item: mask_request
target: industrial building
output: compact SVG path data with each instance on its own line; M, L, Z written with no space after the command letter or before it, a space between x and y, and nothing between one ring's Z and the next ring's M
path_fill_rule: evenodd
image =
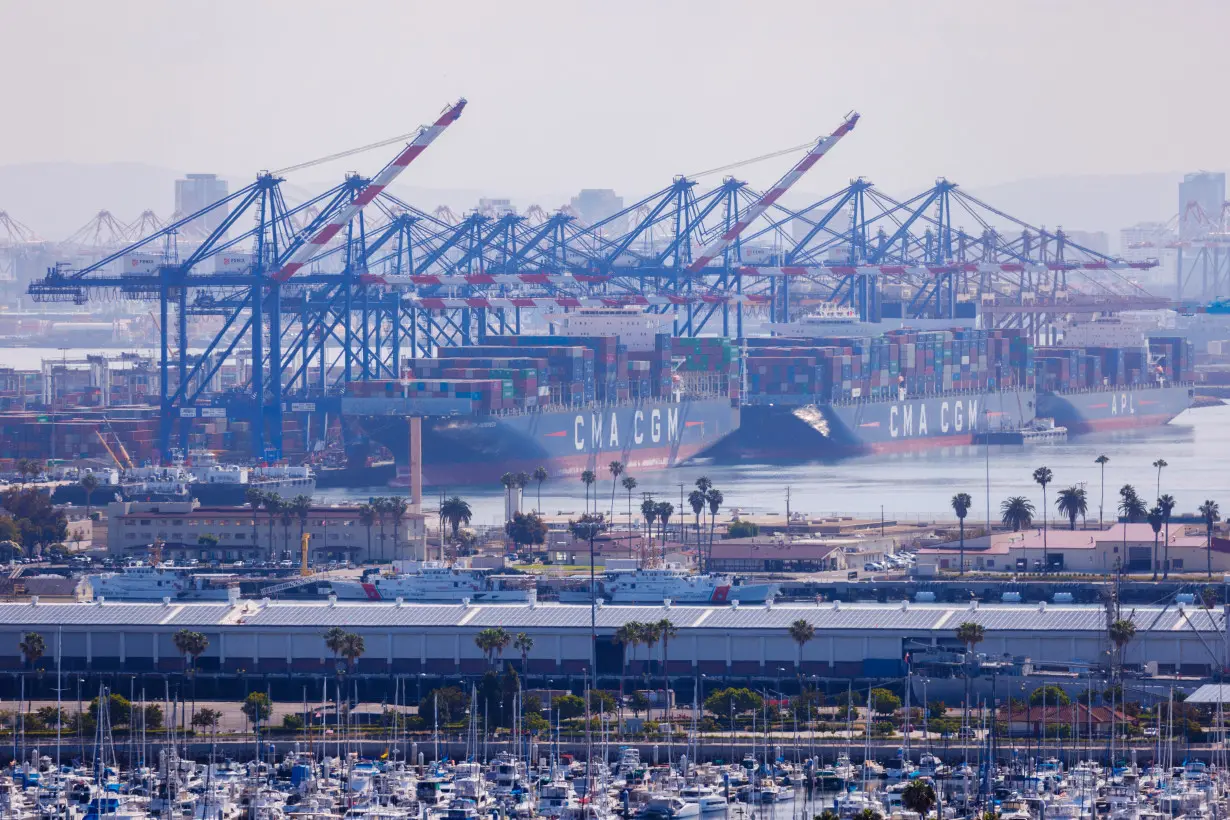
M1107 611L1097 606L842 604L743 606L600 606L596 611L596 644L591 643L590 606L539 603L476 605L379 603L233 601L201 603L42 603L0 603L0 669L28 669L18 646L25 632L40 632L48 649L36 668L74 672L139 674L182 671L186 663L172 640L176 630L187 629L203 632L210 644L196 664L202 676L293 676L333 674L336 661L322 639L326 630L337 625L363 636L366 650L354 669L359 676L418 676L443 678L482 673L488 664L474 639L481 630L496 627L533 637L524 672L534 677L579 677L588 670L593 646L599 679L641 673L652 656L656 676L663 649L625 647L614 640L616 628L628 622L673 621L678 633L669 641L669 673L676 679L814 679L889 678L903 675L909 653L916 672L931 662L927 657L954 656L962 650L955 631L965 621L983 625L986 637L975 649L989 662L1069 673L1107 668L1112 646L1107 637ZM1149 674L1208 675L1227 661L1222 612L1172 606L1124 610L1138 631L1123 653L1125 668ZM790 625L801 618L815 627L815 637L801 646L789 634ZM502 659L520 667L521 657L511 650Z
M287 518L264 509L254 511L248 507L203 506L195 500L150 502L116 501L107 505L107 554L120 558L143 557L154 542L161 542L163 555L177 560L192 559L203 561L265 560L287 553L298 556L300 541L300 518ZM424 515L407 511L395 530L391 520L363 523L358 506L313 506L308 510L302 531L311 537L310 557L312 561L348 560L357 563L411 558L426 559Z

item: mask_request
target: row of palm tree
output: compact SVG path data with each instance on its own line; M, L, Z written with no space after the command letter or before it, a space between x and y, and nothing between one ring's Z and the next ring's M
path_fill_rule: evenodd
M1176 502L1173 496L1161 493L1161 473L1168 464L1163 458L1151 463L1157 470L1157 503L1150 509L1132 485L1125 485L1120 489L1119 514L1130 524L1142 518L1149 523L1154 532L1153 577L1157 581L1157 555L1159 535L1164 531L1163 578L1167 578L1169 571L1169 524ZM1001 523L1015 531L1031 527L1037 510L1026 496L1011 496L1001 503ZM1079 485L1072 485L1060 491L1056 499L1056 509L1069 519L1070 530L1075 530L1076 519L1086 517L1089 507L1087 490ZM1044 571L1050 571L1047 532L1046 488L1053 480L1053 473L1046 465L1033 470L1032 479L1042 488L1043 502L1041 509ZM1208 499L1198 508L1206 526L1206 571L1211 579L1211 542L1214 525L1221 519L1218 503ZM953 495L950 504L959 521L960 540L959 553L960 572L964 575L964 521L972 505L972 497L963 492ZM1102 453L1093 461L1101 469L1102 485L1099 507L1099 528L1103 521L1105 466L1111 459ZM1127 530L1125 526L1123 535L1125 553Z
M339 626L335 626L324 632L323 636L326 647L332 652L335 662L340 658L345 660L349 670L353 672L358 661L365 651L365 641L362 636L354 632L350 632Z
M522 672L526 670L528 662L528 655L534 645L534 639L525 632L518 632L515 637L502 627L492 627L481 630L475 637L474 641L476 646L482 651L490 666L494 665L497 658L502 659L503 653L510 645L520 653L522 664Z
M626 649L623 660L624 672L620 681L621 700L623 695L623 678L626 677L628 665L638 646L646 646L647 654L644 675L648 687L650 657L654 647L662 644L661 665L664 681L664 691L669 689L669 641L678 635L678 628L667 617L654 622L646 622L630 621L623 624L615 630L614 640Z
M394 545L393 558L395 558L400 541L399 532L402 519L410 507L407 499L397 496L391 497L373 497L368 502L359 506L358 515L360 524L367 529L367 555L372 558L372 527L378 524L381 547L381 560L390 560L386 545L385 522L391 519Z

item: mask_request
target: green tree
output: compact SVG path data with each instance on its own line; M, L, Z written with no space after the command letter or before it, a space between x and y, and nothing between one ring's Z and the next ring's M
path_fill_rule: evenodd
M323 635L325 646L331 651L335 664L339 656L347 633L345 629L339 626L334 626L327 630Z
M738 688L732 687L714 691L704 700L704 709L720 718L729 716L732 712L737 715L750 711L760 711L765 704L760 694L746 688Z
M1030 706L1039 706L1044 703L1049 706L1069 706L1072 700L1061 687L1052 684L1039 687L1030 694L1028 702Z
M927 703L928 719L944 719L947 715L947 706L944 701L934 700Z
M300 731L304 729L305 723L301 715L290 713L283 714L281 729L289 731Z
M959 521L959 560L960 574L964 574L965 570L964 557L964 521L972 505L972 497L967 493L962 492L953 495L950 503Z
M108 696L108 709L111 725L130 725L132 710L130 701L121 695L113 693ZM89 704L88 711L90 718L97 724L99 713L99 700L96 696Z
M883 688L873 688L870 693L872 711L878 714L891 714L901 707L901 699L890 690Z
M1030 527L1035 509L1031 502L1027 498L1020 496L1013 496L1001 503L1001 520L1004 525L1012 528L1014 532Z
M35 663L45 655L46 651L46 647L44 639L42 635L36 632L31 631L24 634L19 644L19 650L23 657L28 668L33 669Z
M623 623L615 630L614 641L623 647L622 657L623 674L620 681L620 694L623 695L623 687L629 663L635 651L635 647L640 643L643 625L639 622L631 621Z
M49 495L36 488L28 489L11 488L0 493L1 505L13 520L19 534L18 542L30 552L39 554L42 548L55 543L62 543L67 538L67 522L63 512L53 507Z
M173 643L184 659L185 673L196 669L197 658L207 650L209 645L208 637L200 632L180 628L173 636Z
M206 707L199 710L194 714L191 721L191 725L196 728L212 731L216 731L221 721L223 715L221 711Z
M1053 472L1048 468L1044 466L1034 470L1032 479L1042 487L1043 500L1041 509L1043 518L1042 532L1043 536L1043 572L1050 572L1047 536L1047 509L1046 488L1053 479Z
M380 556L380 560L384 560L387 556L387 539L385 528L387 515L390 513L390 499L383 497L375 497L370 500L371 505L376 515L379 532L379 540L381 545Z
M1070 524L1070 530L1074 530L1077 517L1083 517L1087 512L1088 507L1086 490L1081 487L1074 485L1059 491L1057 495L1057 508L1060 513L1068 517Z
M930 810L936 803L936 794L930 782L922 779L914 779L908 783L902 793L902 803L908 809L917 813L920 817L925 818Z
M654 624L654 634L656 638L662 645L662 659L664 703L669 703L669 696L667 692L671 689L669 665L669 641L678 636L678 629L669 618L662 618Z
M621 484L626 491L628 504L627 513L629 547L631 547L632 537L632 493L638 485L637 478L625 474L621 480Z
M262 692L250 692L241 705L241 711L254 726L258 727L270 718L273 708L269 696Z
M519 547L528 547L545 544L548 527L541 517L536 514L524 514L520 512L515 512L512 519L505 526L506 533L512 542Z
M728 526L727 530L726 537L731 539L755 537L759 535L759 528L756 523L748 521L735 520Z
M436 688L428 691L420 701L418 712L423 718L425 727L456 722L463 719L469 703L469 696L459 688L454 686Z
M970 693L972 682L972 660L975 647L985 639L985 629L982 624L975 622L963 622L957 627L956 636L965 648L964 658L965 674L965 697L963 706L966 723L968 720L968 711L970 700Z
M585 700L578 696L570 694L558 696L552 701L553 707L561 720L565 720L578 717L584 715L586 707Z
M1220 512L1218 503L1211 499L1206 501L1198 508L1206 527L1206 550L1207 578L1212 579L1211 566L1211 556L1212 550L1211 541L1215 524L1220 518Z

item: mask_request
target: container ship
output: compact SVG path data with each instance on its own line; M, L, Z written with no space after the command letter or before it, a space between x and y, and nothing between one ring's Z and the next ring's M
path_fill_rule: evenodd
M1043 418L1073 433L1164 424L1192 405L1192 358L1190 346L1178 337L1151 338L1129 347L1035 347L1019 330L955 328L947 331L894 330L876 337L782 338L748 340L745 364L747 389L739 429L706 454L720 460L805 461L973 444L981 435L1023 430Z
M646 328L644 314L619 308L597 308L577 313L586 335L530 335L490 338L476 345L440 349L436 358L409 360L401 379L351 384L351 396L358 399L445 400L458 409L453 413L425 415L422 420L422 468L424 484L459 485L493 482L506 472L532 472L543 466L552 477L578 474L587 469L604 472L611 461L620 460L631 473L675 467L711 447L738 427L739 354L733 341L718 337L678 338ZM399 483L408 479L409 428L404 415L367 415L349 413L364 435L391 451L398 465Z

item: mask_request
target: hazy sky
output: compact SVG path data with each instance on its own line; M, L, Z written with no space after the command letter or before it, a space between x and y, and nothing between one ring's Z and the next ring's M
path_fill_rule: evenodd
M1230 167L1230 107L1220 98L1226 75L1224 43L1230 28L1230 1L1108 2L640 2L258 2L22 2L7 0L0 11L0 71L4 78L0 165L44 161L134 161L245 178L257 169L286 165L409 131L461 95L471 102L463 118L406 174L414 185L521 193L610 186L629 196L663 187L675 173L697 171L807 141L832 129L851 108L864 114L859 128L806 179L806 190L827 191L862 173L888 189L922 186L940 174L969 185L1057 174L1099 174ZM386 149L309 173L327 180L350 168L371 174L394 152ZM790 162L782 159L739 172L755 186L769 182Z

